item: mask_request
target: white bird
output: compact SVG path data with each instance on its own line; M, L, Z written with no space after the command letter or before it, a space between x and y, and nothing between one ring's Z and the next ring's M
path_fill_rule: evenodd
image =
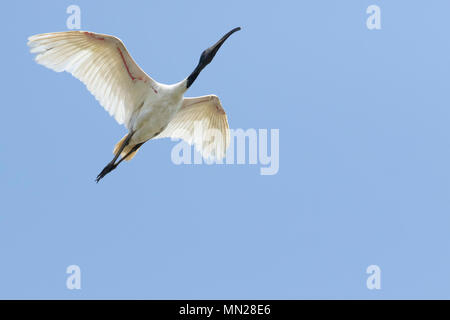
M150 139L167 137L180 138L195 146L205 158L214 157L218 159L224 158L229 142L229 128L226 114L217 96L211 95L192 98L184 98L184 94L196 79L199 74L213 59L219 49L229 36L241 28L237 27L226 34L215 44L202 52L197 66L187 78L175 84L169 85L159 83L152 79L136 64L120 39L113 36L81 31L72 31L40 34L29 37L28 42L32 53L37 53L35 61L57 72L67 71L85 84L87 88L99 102L119 124L124 124L128 130L128 134L117 143L114 149L114 158L100 173L96 179L97 183L124 160L131 160L142 145ZM213 132L213 138L204 132Z

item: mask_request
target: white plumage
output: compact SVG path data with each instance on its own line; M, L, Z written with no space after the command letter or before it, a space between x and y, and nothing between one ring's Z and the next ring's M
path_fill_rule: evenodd
M124 160L131 160L141 145L152 138L180 138L195 146L205 157L224 158L229 142L229 129L226 115L217 96L211 95L194 98L184 98L183 95L206 65L210 63L220 47L229 36L241 28L234 28L214 45L203 52L197 67L189 77L178 83L171 85L158 83L146 74L135 62L120 39L113 36L89 32L75 31L41 34L30 37L28 44L31 48L31 52L36 54L36 62L58 72L67 71L85 84L88 89L105 109L113 116L119 124L124 124L129 132L114 148L115 157L97 177L97 182ZM120 155L121 159L115 163Z
M230 142L229 128L226 115L218 97L214 95L192 98L184 98L181 109L177 112L164 131L156 137L157 139L169 137L182 139L190 144L194 144L199 152L206 158L213 158L221 159L224 157Z

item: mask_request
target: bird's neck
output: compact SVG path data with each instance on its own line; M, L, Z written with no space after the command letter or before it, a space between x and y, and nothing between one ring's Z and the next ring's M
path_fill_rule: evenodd
M198 76L205 66L199 64L194 70L188 77L186 80L186 89L188 89L197 78Z

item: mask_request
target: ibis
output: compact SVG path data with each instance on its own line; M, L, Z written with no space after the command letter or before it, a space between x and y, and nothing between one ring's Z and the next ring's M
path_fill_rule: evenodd
M132 58L121 40L114 36L84 31L71 31L40 34L29 37L28 45L36 56L36 62L57 72L68 72L84 83L100 104L119 124L123 124L129 132L115 145L113 158L98 175L96 179L97 183L106 175L113 170L124 160L130 161L142 145L150 139L165 138L178 138L194 145L204 158L223 159L230 140L227 116L217 95L208 95L197 97L184 97L185 92L190 88L200 73L213 59L218 51L227 39L241 27L237 27L228 32L216 43L202 52L197 66L189 76L180 82L169 85L157 82L145 73ZM207 134L208 130L215 132L212 138Z

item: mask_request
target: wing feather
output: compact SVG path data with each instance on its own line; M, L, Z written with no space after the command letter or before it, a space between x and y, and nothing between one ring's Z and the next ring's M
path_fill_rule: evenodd
M180 138L190 144L194 144L196 148L202 155L205 159L214 158L220 161L225 155L230 142L230 135L227 117L218 97L214 95L192 98L184 98L183 105L165 129L155 138Z
M61 32L41 34L29 37L28 44L31 48L32 53L37 54L35 59L37 63L41 64L57 72L67 71L84 83L89 90L110 115L114 116L118 124L125 124L128 128L133 114L140 105L146 94L152 94L153 90L148 90L152 87L156 87L157 83L146 74L135 62L120 39L109 35L78 31Z

